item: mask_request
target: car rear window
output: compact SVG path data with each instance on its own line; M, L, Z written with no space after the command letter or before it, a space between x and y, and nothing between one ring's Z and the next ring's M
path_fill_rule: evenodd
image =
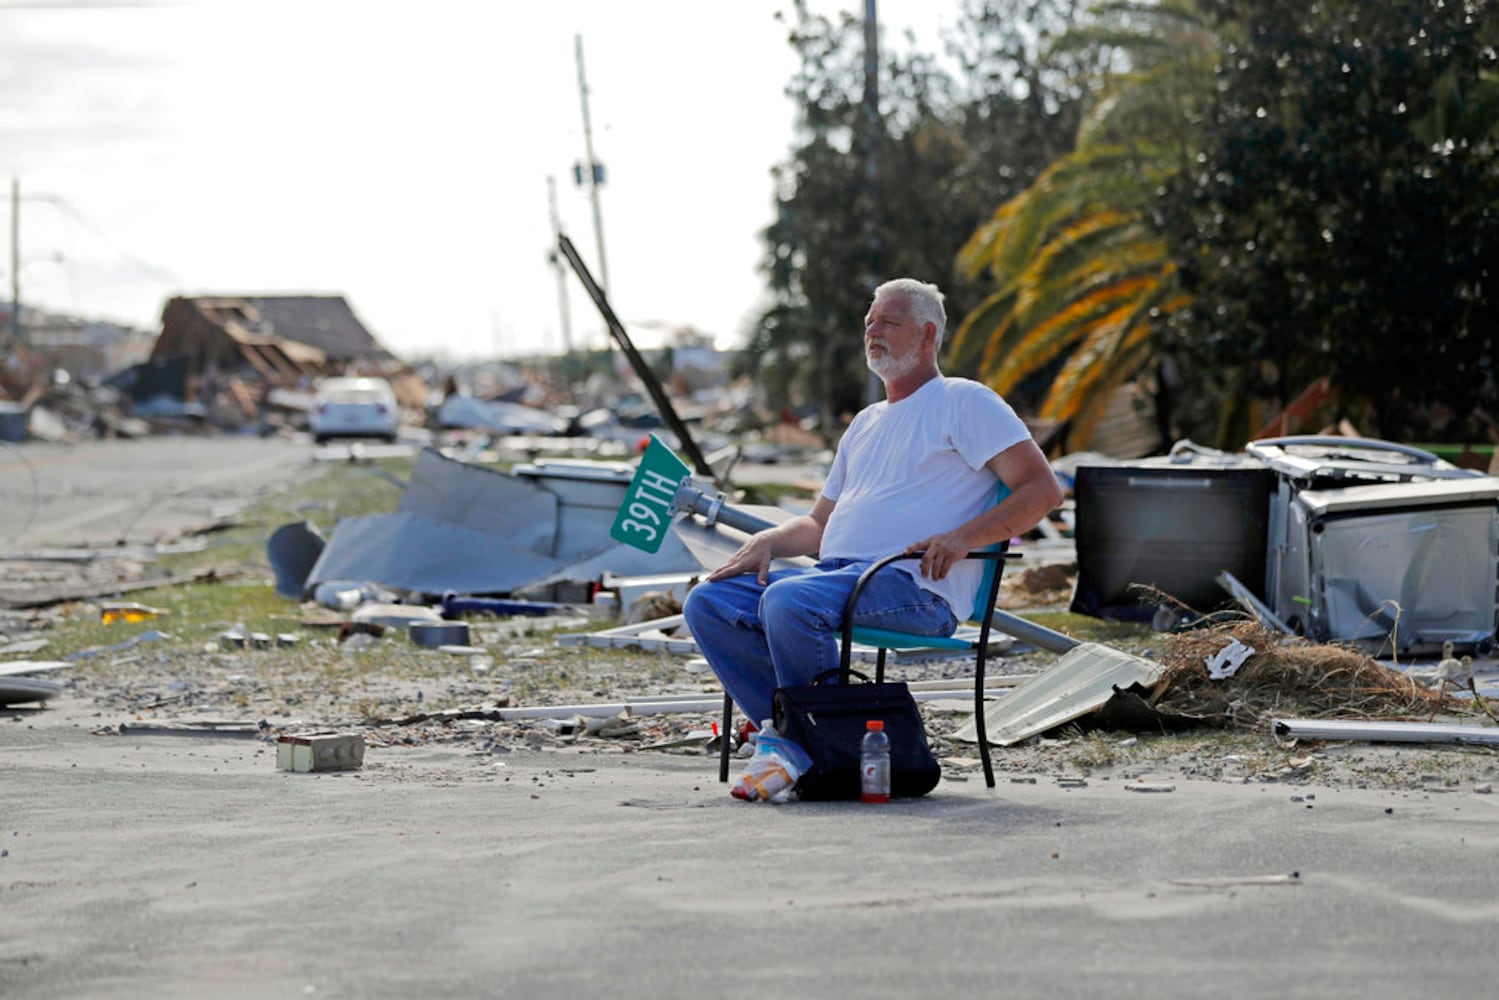
M386 396L378 391L365 389L342 389L326 393L324 397L327 402L338 404L381 404L387 402Z

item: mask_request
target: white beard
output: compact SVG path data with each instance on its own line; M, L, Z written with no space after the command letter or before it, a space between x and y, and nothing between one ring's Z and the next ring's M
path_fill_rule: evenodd
M913 371L919 363L918 353L914 350L904 356L898 357L888 351L878 356L872 355L866 348L866 363L868 368L884 381L905 376Z

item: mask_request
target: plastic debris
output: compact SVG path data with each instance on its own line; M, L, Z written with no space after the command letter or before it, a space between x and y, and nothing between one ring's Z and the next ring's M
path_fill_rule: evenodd
M101 620L102 624L114 624L120 622L134 623L151 619L165 613L164 610L133 602L108 602L100 605Z
M1232 677L1247 659L1257 651L1235 638L1217 652L1205 660L1210 679L1220 680Z

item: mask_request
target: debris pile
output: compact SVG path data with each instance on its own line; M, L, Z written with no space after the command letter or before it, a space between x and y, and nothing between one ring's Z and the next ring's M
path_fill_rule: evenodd
M1272 717L1291 716L1329 719L1390 720L1426 720L1437 714L1463 711L1468 702L1420 685L1400 671L1377 662L1347 644L1319 643L1273 631L1257 622L1243 620L1168 636L1161 658L1164 669L1155 706L1158 710L1198 718L1204 724L1263 731ZM1207 662L1235 640L1252 651L1229 676L1213 680Z
M1089 462L1075 468L1075 536L1079 573L1070 610L1097 617L1148 622L1166 607L1135 588L1145 582L1184 605L1212 612L1231 603L1252 606L1258 616L1299 635L1326 642L1356 642L1372 655L1426 656L1452 640L1459 652L1484 653L1493 642L1499 569L1491 554L1499 540L1499 479L1421 448L1377 439L1310 435L1253 440L1242 453L1225 453L1178 441L1169 455L1122 463Z

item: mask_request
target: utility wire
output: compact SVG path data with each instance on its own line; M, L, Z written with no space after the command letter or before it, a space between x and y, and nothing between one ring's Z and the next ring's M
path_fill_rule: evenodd
M146 262L123 248L97 226L89 220L71 203L56 194L44 193L28 194L28 199L45 201L51 203L107 245L129 263L144 273L158 280L175 283L179 280L174 273Z

